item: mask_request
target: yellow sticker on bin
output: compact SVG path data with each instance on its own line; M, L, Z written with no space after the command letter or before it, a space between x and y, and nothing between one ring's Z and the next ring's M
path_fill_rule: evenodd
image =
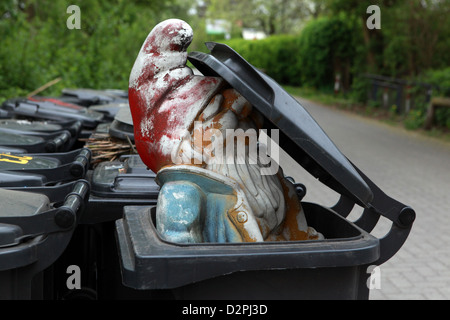
M5 162L21 164L27 164L30 160L34 159L32 157L28 156L16 156L9 154L0 153L0 162Z

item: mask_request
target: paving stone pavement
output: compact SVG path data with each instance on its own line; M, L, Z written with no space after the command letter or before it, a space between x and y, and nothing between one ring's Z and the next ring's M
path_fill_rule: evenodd
M380 289L371 289L370 300L446 300L450 298L450 144L370 119L298 98L301 103L310 113L343 153L382 190L391 197L413 208L416 213L416 218L410 234L402 248L389 260L380 266ZM338 194L314 179L310 174L288 157L282 156L279 161L286 174L291 175L298 182L305 184L307 188L307 195L303 200L331 206L340 198ZM372 233L380 239L389 230L391 222L383 217ZM361 215L362 210L353 210L348 219L353 221Z

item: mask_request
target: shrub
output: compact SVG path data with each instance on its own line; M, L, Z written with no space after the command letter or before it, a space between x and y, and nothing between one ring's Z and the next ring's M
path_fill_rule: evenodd
M422 76L418 77L418 80L429 84L433 85L432 94L433 96L437 96L450 97L450 67L442 69L436 70L429 70L424 72ZM445 127L450 128L450 109L446 108L436 108L435 118L436 124L441 127ZM426 103L423 101L419 101L419 109L426 109ZM421 95L424 96L424 94Z
M174 11L186 12L186 10L178 10L175 0L146 3L139 1L111 0L87 0L79 1L81 16L81 29L69 30L66 26L66 21L69 16L66 11L68 4L66 0L42 1L32 0L28 1L11 1L0 4L0 32L1 36L0 57L0 103L7 98L25 95L59 76L63 80L46 90L41 94L50 95L59 95L64 87L87 87L97 89L113 88L124 89L128 87L129 74L142 44L152 27L161 21L170 17L186 18L182 16L175 16ZM34 11L33 16L28 15L30 11ZM28 6L25 11L21 6Z
M443 96L450 97L450 67L445 68L437 70L429 70L424 74L423 81L431 84L435 86L434 95L438 95Z
M418 108L413 110L409 112L404 121L404 125L406 129L414 130L420 128L424 125L425 119L425 112L422 108Z
M233 39L224 42L231 47L241 55L245 59L255 67L260 69L266 73L279 83L290 85L300 85L300 73L298 68L296 68L296 62L299 57L299 51L296 37L291 35L276 35L260 40L255 40Z
M350 80L350 71L353 63L352 59L355 54L355 49L354 42L356 38L355 29L355 22L344 15L339 15L331 17L324 17L311 21L303 30L298 40L300 54L297 64L297 68L301 70L301 80L302 84L320 88L333 86L335 74L340 73L345 87L348 87Z

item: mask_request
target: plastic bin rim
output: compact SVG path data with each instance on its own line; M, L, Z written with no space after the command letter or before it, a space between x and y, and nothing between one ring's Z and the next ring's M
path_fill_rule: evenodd
M48 235L37 235L39 236L32 237L16 244L13 244L9 246L0 247L0 271L5 270L13 269L21 267L26 266L34 262L38 259L37 249L36 248L43 243L46 239Z
M158 240L159 244L152 245L156 247L163 245L168 249L167 246L174 249L181 248L202 249L209 255L213 254L212 250L217 248L224 249L229 249L230 254L239 255L235 248L255 248L254 254L262 254L262 247L266 249L298 249L300 244L301 248L311 247L307 252L322 251L329 246L334 252L345 251L349 248L339 249L334 246L338 243L346 244L357 243L365 240L372 241L374 245L378 246L380 240L368 233L343 217L335 213L339 219L345 220L345 222L351 224L359 233L359 235L343 238L333 238L318 240L288 241L275 241L253 242L231 243L206 242L202 243L177 243L165 240L161 238L152 219L151 210L155 210L156 206L128 206L139 208L146 207L146 215L150 229L144 231ZM150 256L154 258L167 256L165 251L161 249L161 252L153 252ZM185 253L178 256L180 257L189 256L191 251ZM136 252L137 256L144 257L148 255ZM166 252L175 258L178 255L173 255L173 252ZM241 254L247 254L250 252L244 252ZM221 255L225 252L221 251ZM360 249L367 249L366 247Z
M339 267L345 267L356 268L360 266L373 264L379 258L381 241L363 230L359 236L342 239L322 240L302 242L297 241L224 244L213 243L184 245L174 244L170 242L160 241L149 210L152 206L125 206L123 218L116 220L116 240L118 241L122 278L124 284L136 289L159 289L176 288L209 279L241 271L246 271L324 268L328 270Z

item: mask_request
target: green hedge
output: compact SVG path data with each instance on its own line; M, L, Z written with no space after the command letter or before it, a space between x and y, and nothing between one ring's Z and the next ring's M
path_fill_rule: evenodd
M70 15L66 11L70 2L63 0L46 1L30 0L25 3L36 11L32 19L27 14L27 10L19 10L17 1L10 1L0 4L0 15L7 10L8 14L0 18L0 103L6 99L27 94L56 78L61 77L61 81L44 91L42 95L60 95L62 88L71 87L103 89L108 88L127 89L130 72L142 44L152 27L162 20L172 17L175 6L163 9L175 1L171 0L165 2L151 1L144 3L140 1L112 0L81 0L77 2L81 12L81 29L68 29L65 24Z
M326 17L321 18L311 21L302 32L299 38L300 54L296 67L302 71L302 84L317 87L327 87L332 86L334 82L335 74L339 73L344 84L348 87L350 83L351 70L353 66L353 60L356 53L355 48L355 43L359 42L358 33L354 32L359 29L353 20L344 15L339 15L330 18Z
M129 3L124 0L113 0L111 5L107 0L100 1L86 0L80 2L81 16L81 29L66 29L66 21L69 16L66 11L67 2L63 0L57 0L50 2L35 2L36 15L30 20L25 11L13 10L18 5L13 1L9 1L2 10L9 9L11 16L7 18L0 18L0 34L2 34L2 43L0 47L0 100L26 94L60 76L63 80L46 90L43 94L50 95L59 94L63 87L127 88L129 73L142 43L153 25L170 16L168 11L166 18L152 6L147 8L154 10L141 10L140 2ZM310 21L299 35L275 35L262 40L249 41L241 39L224 41L255 66L261 69L281 84L296 86L306 85L319 88L332 87L334 79L334 71L340 68L336 63L339 59L341 65L346 65L350 63L349 57L352 53L352 34L349 30L349 23L345 17L338 16L330 18L322 18ZM204 26L198 21L192 24L195 33L194 40L190 50L198 50L199 42L208 37L203 33Z
M424 82L429 83L435 86L435 94L442 96L450 97L450 67L436 70L429 70L418 80L422 80Z
M425 72L423 78L419 79L434 86L433 92L433 96L437 96L450 97L450 67L445 68L437 70L429 70ZM437 108L435 116L436 122L438 126L450 128L450 108Z
M355 54L354 44L356 35L354 25L342 15L330 18L326 17L310 21L299 35L276 35L260 40L253 40L233 39L225 42L244 57L248 61L256 67L263 70L278 82L287 85L300 86L305 85L320 88L328 88L333 86L336 71L342 74L351 72L352 65L352 58Z
M259 40L253 40L233 39L224 42L236 51L250 63L266 73L279 83L293 85L300 85L301 83L299 70L296 66L299 56L298 37L287 35L278 35Z

